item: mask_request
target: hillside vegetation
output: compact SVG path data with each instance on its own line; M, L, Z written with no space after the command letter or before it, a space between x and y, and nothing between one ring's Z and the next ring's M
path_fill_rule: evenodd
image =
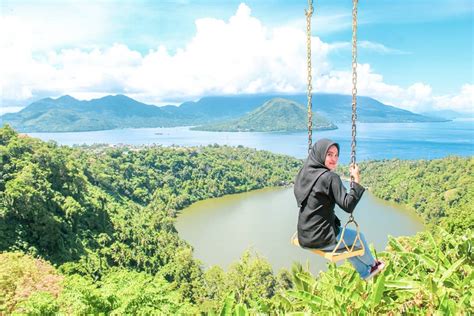
M190 116L185 113L178 115L155 106L142 103L122 95L115 95L87 101L81 101L69 96L63 96L57 99L45 98L31 104L17 113L9 113L0 117L0 122L6 123L23 132L63 132L86 131L103 130L123 128L165 127L190 124Z
M443 159L412 161L395 160L375 162L366 162L361 165L363 176L364 185L368 186L375 195L383 199L405 205L414 210L428 223L432 225L439 225L450 232L462 233L472 228L474 221L474 158L447 157Z
M462 169L472 166L473 158L450 158L424 162L405 162L395 161L371 162L364 165L364 178L376 194L388 186L399 186L395 179L411 181L416 169L420 184L418 191L405 195L387 193L387 198L402 204L410 204L439 193L457 189L455 198L449 193L436 201L440 208L433 208L429 201L412 205L418 211L424 206L422 213L429 223L437 223L430 230L411 237L391 238L386 252L377 254L388 262L388 267L376 280L367 283L359 279L349 264L338 267L329 264L327 271L314 276L297 263L290 271L283 270L276 274L266 260L248 251L226 271L219 267L203 270L199 261L193 258L192 248L178 236L173 224L175 214L194 201L227 194L290 183L302 162L289 157L243 148L216 146L190 148L134 147L109 148L100 146L79 148L66 147L20 135L7 126L0 130L0 294L0 313L64 314L200 314L286 314L291 313L322 314L470 314L473 310L472 290L473 286L472 217L459 218L456 209L464 209L472 214L472 175L463 176Z

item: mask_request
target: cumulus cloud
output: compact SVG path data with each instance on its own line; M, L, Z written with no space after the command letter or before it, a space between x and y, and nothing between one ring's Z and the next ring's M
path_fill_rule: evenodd
M143 53L136 51L123 44L118 43L106 48L89 48L47 49L39 51L33 48L34 31L26 21L8 17L1 19L0 30L10 29L16 32L6 32L2 39L0 55L1 65L0 82L3 100L26 100L43 95L54 96L69 94L81 99L88 99L110 94L123 93L144 102L157 104L195 99L206 95L275 92L296 93L306 91L306 35L303 29L288 25L269 29L258 19L252 16L251 10L246 4L241 4L234 15L228 20L204 18L196 20L196 32L193 38L182 48L172 52L164 45ZM383 102L415 111L431 108L453 107L465 111L472 111L473 85L465 85L457 96L433 96L431 87L423 83L416 83L406 88L384 82L383 76L374 72L368 64L359 64L358 69L358 94L371 96ZM351 75L350 71L334 70L328 58L332 52L347 48L348 43L325 43L318 37L312 37L314 91L350 94L351 88ZM373 50L380 53L402 53L377 43L362 42L362 48Z
M437 96L433 97L433 101L435 109L448 109L457 110L463 112L470 112L470 113L474 112L474 84L466 84L461 87L460 93L456 95L447 95Z
M384 82L383 76L373 72L369 64L358 64L357 69L357 87L358 95L370 96L386 104L391 105L417 113L428 112L432 110L452 110L464 113L474 113L474 84L464 84L458 94L434 96L431 86L421 82L417 82L411 85L406 88ZM320 76L315 80L315 85L316 90L325 92L350 94L352 90L352 73L349 71L337 71L333 70L328 73Z
M66 0L56 1L42 1L41 4L30 1L2 2L2 11L0 23L2 23L2 36L12 36L16 37L20 40L27 38L30 45L35 50L42 50L55 49L65 47L86 47L92 38L97 39L104 39L111 30L109 21L114 8L114 4L103 1L88 1ZM10 12L15 15L9 15Z

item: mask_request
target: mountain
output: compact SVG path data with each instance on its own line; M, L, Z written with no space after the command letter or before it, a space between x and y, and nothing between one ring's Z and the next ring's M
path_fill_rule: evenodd
M33 103L16 113L8 113L0 116L0 124L8 123L17 130L24 132L67 132L146 127L164 127L198 125L235 120L255 110L269 100L280 97L306 105L306 94L285 95L279 94L261 94L259 95L245 95L204 97L197 101L185 102L179 106L169 106L159 107L142 103L123 95L108 96L88 101L81 101L69 96L63 96L57 99L45 98ZM374 99L367 97L358 97L358 122L417 122L446 121L448 119L428 117L381 103ZM313 111L326 118L331 122L340 123L351 122L351 96L335 94L313 94Z
M81 101L69 96L63 96L57 99L46 98L33 103L19 112L6 114L0 117L1 123L6 123L23 132L57 132L103 130L119 128L142 127L175 126L188 119L187 124L191 123L190 116L185 114L176 114L163 110L156 106L144 104L123 95L115 95L89 101Z
M266 102L261 106L240 118L219 123L210 124L193 128L194 130L217 131L227 131L231 132L242 131L263 132L286 131L298 131L307 130L307 111L304 106L294 101L282 98L275 98ZM338 127L318 113L313 113L313 128L320 130L335 129Z
M196 102L189 102L183 103L180 107L188 113L194 115L201 117L206 117L212 120L221 120L241 116L255 109L268 100L279 97L294 101L301 104L307 105L307 98L306 94L295 94L291 95L273 94L264 94L260 95L249 95L227 96L205 97ZM357 110L358 122L374 123L393 122L419 122L450 121L446 119L428 117L392 106L386 105L370 97L359 96L357 99ZM312 100L312 110L318 112L334 123L343 123L350 122L352 117L351 108L352 96L337 94L314 94Z
M204 97L194 103L194 101L186 102L180 105L179 108L187 113L196 117L204 117L212 119L219 119L236 118L254 110L270 99L277 97L282 97L279 95L269 95L262 94L258 95L247 95L225 96L218 96Z

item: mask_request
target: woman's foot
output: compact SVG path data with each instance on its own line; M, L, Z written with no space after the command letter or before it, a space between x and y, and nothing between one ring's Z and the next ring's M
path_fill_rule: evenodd
M370 268L370 272L368 276L365 278L363 279L366 281L370 280L372 278L383 270L385 266L385 263L381 261L376 261L376 263Z

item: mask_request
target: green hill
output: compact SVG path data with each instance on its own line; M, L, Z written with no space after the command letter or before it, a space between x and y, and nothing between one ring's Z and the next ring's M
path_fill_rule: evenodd
M0 117L1 123L7 123L16 129L25 132L70 132L114 129L121 128L158 127L175 126L186 122L190 116L185 113L178 115L155 106L142 103L123 95L115 95L87 101L81 101L69 96L63 96L57 99L46 98L33 103L17 113L9 113Z
M273 132L300 131L307 130L307 109L303 106L294 101L282 98L273 98L256 109L240 118L224 122L205 125L194 128L195 130L216 131L243 132ZM315 113L313 117L313 129L320 130L336 129L338 127L318 113Z
M213 119L214 120L227 120L240 117L254 110L269 100L276 98L283 98L294 101L300 104L306 104L307 100L307 94L257 94L252 95L216 96L204 97L197 101L186 102L180 105L178 109L196 117ZM364 96L357 96L357 116L359 122L372 123L419 122L440 122L449 121L449 119L443 118L433 118L418 114L392 106L384 104L375 99ZM321 114L334 123L344 123L351 122L351 110L352 96L348 95L323 93L315 93L313 96L313 111Z
M172 245L184 244L179 239L172 224L172 218L177 211L199 200L271 186L289 184L300 163L297 159L252 149L214 146L194 148L130 147L111 148L99 146L77 149L45 142L29 137L19 135L7 126L0 130L0 251L12 250L30 251L57 264L77 260L101 247L100 238L105 238L109 246L122 249L120 255L111 251L104 265L126 265L124 261L132 260L134 268L150 271L169 261L169 253L158 240L162 237ZM132 245L138 236L136 234L150 235L149 245ZM139 259L136 255L142 251L144 257ZM174 236L162 236L166 232ZM152 243L153 249L148 248Z

